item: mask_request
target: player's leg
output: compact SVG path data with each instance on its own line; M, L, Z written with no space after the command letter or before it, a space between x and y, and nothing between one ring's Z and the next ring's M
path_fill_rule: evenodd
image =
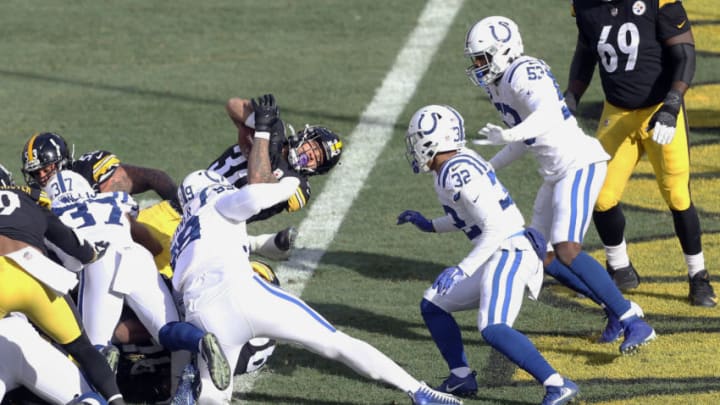
M429 288L425 291L420 305L421 315L435 344L446 363L450 372L447 378L435 388L438 390L460 396L471 396L476 394L478 389L476 378L476 373L470 366L465 351L460 328L452 314L454 312L478 308L480 296L480 280L482 273L479 269L469 277L460 281L449 291L444 295L438 295L435 289Z
M526 249L501 250L495 253L479 271L482 275L480 283L482 289L478 317L478 327L486 342L531 375L547 389L546 399L564 387L574 391L573 396L577 395L578 388L573 382L562 377L547 361L527 337L512 327L519 313L524 297L527 282L539 266L538 259L534 251L525 242ZM525 241L517 241L520 248Z
M81 274L80 285L78 291L78 306L86 332L92 344L99 348L110 344L117 324L121 315L124 300L122 294L111 291L111 285L115 270L115 254L89 265Z
M687 138L688 130L683 110L678 115L675 137L669 145L660 145L650 140L645 141L649 160L654 169L658 186L663 197L671 211L673 218L675 232L680 243L688 270L688 278L690 286L689 298L692 305L711 307L717 305L717 298L710 283L709 275L706 269L703 252L701 238L702 233L699 217L690 196L690 172L689 149Z
M295 240L297 236L297 230L293 227L288 227L276 233L263 234L257 235L248 235L248 239L251 253L256 254L269 259L276 260L286 260L289 256Z
M605 172L605 163L596 163L576 171L557 182L553 198L554 214L554 222L551 241L559 258L560 262L581 278L599 300L608 314L608 324L600 339L601 342L615 341L622 333L627 336L621 348L623 352L627 351L629 346L635 347L654 338L654 331L641 317L642 311L625 298L610 276L596 260L581 249L581 244L589 224L590 210L596 200Z
M57 296L55 292L41 284L27 273L14 262L3 257L0 261L0 265L3 269L0 284L0 307L4 311L15 311L24 313L32 322L46 334L62 346L75 360L86 375L89 383L96 389L113 405L122 405L124 401L116 383L114 374L101 354L90 343L80 324L78 312L73 302L67 297Z
M134 245L124 250L120 257L120 271L132 272L134 281L133 289L126 296L127 303L156 342L160 343L159 330L169 323L179 321L179 314L174 299L170 290L160 274L155 269L154 262L150 253L144 248L138 245ZM183 370L191 358L190 352L182 350L174 350L170 352L171 362L171 395L174 393ZM220 382L224 388L228 382L230 372L229 367L222 375L226 376L225 382Z
M264 311L246 312L245 316L256 336L262 336L300 345L309 350L327 358L340 361L361 375L373 380L381 381L394 386L410 395L414 402L418 402L420 397L425 396L441 398L448 403L461 403L451 397L430 389L412 376L391 359L371 345L337 330L333 325L301 299L263 280L260 276L254 275L244 299L252 303L254 308L262 308Z
M643 119L638 119L634 112L620 109L605 102L599 126L596 135L606 152L611 155L604 184L597 199L593 216L594 223L605 249L607 262L607 268L617 286L623 290L634 288L639 284L639 278L629 258L624 236L625 224L625 218L620 205L621 198L627 184L636 166L644 152L640 139L639 129Z
M5 346L5 350L1 347L3 362L17 370L19 382L40 397L52 403L68 403L76 396L91 390L77 366L67 357L41 337L25 319L15 316L0 320L0 334L5 338L0 341L0 347ZM12 353L8 352L8 346L12 346Z
M553 229L554 217L554 197L556 182L545 181L537 192L533 208L533 215L531 223L531 227L540 232L547 240L551 240L551 230ZM555 253L551 248L544 259L544 266L545 272L567 287L589 298L600 305L600 301L588 287L583 280L574 273L557 258Z

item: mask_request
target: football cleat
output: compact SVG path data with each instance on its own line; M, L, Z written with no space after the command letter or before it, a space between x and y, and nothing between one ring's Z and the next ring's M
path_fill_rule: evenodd
M572 381L564 377L564 382L562 386L546 386L546 393L543 399L542 405L559 405L571 402L577 397L579 390L578 386Z
M295 239L297 238L298 232L295 227L290 227L286 228L276 234L274 238L274 244L279 250L287 252L293 247Z
M255 236L249 235L251 253L273 260L288 260L298 234L297 229L291 226L273 234L263 234Z
M639 275L634 267L630 262L628 266L616 269L612 268L609 264L606 263L606 267L608 272L618 288L622 291L633 289L638 287L640 283L640 279Z
M200 352L208 366L209 373L212 381L218 390L223 391L229 387L231 378L231 370L227 359L215 335L211 333L206 333L201 340L201 348Z
M617 316L614 315L608 308L604 308L607 319L607 324L605 328L597 342L600 343L610 343L616 341L622 336L624 332L622 324ZM644 315L643 311L638 304L630 300L631 309L635 315L642 318Z
M118 348L112 344L108 344L108 345L101 348L100 352L105 358L112 371L116 374L118 369L119 361L120 357L120 353Z
M438 386L434 390L451 394L462 397L474 396L478 390L478 385L476 379L477 371L473 371L465 377L459 377L452 373Z
M695 306L712 307L716 306L718 300L710 283L709 273L704 269L691 278L689 278L689 298L691 305Z
M628 319L621 321L624 331L625 339L620 348L620 352L625 355L631 355L637 353L639 347L647 344L657 337L653 328L646 322L637 315L633 315Z
M440 392L428 387L425 383L421 383L421 386L414 392L408 392L408 394L411 398L413 405L462 405L462 401L449 394Z

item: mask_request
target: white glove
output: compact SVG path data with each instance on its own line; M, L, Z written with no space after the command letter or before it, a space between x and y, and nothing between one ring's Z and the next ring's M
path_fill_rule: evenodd
M479 131L478 134L486 137L491 144L496 145L500 145L516 141L514 135L510 129L503 129L502 127L489 123Z
M657 121L654 126L653 131L652 140L661 145L665 145L671 143L674 137L675 131L676 130L675 126L669 126L659 121Z

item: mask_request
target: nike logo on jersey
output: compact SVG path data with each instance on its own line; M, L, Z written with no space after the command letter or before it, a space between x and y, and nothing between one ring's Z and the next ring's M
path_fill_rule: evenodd
M688 20L684 20L684 21L677 25L675 26L679 29L682 29L686 23L687 21Z
M460 192L458 192L452 195L454 196L452 197L453 201L458 201L460 198Z

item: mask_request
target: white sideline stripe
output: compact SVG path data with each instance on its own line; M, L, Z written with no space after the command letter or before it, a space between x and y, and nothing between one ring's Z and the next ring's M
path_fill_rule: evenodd
M279 266L276 272L282 281L283 288L298 296L302 295L305 285L333 240L345 216L364 184L377 159L393 135L395 123L414 93L417 85L429 66L441 42L445 39L449 28L464 0L431 0L426 6L419 18L418 23L374 97L361 116L358 125L347 138L350 144L345 151L340 165L335 167L331 172L323 190L310 204L307 216L298 227L299 234L294 251L288 261ZM249 392L256 377L242 376L235 379L234 391Z

